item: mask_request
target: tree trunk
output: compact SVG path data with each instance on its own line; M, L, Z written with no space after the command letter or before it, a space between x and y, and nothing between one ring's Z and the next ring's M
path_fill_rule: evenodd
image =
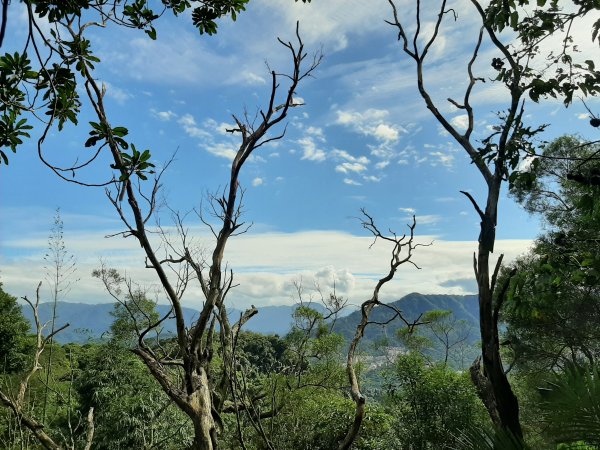
M212 398L207 375L204 368L200 368L194 381L195 389L193 393L188 396L190 410L188 414L192 420L194 427L194 440L190 450L217 450L217 431L212 413Z
M515 437L522 439L522 431L519 419L519 408L518 401L513 392L504 370L500 354L500 348L498 334L497 322L494 317L493 298L493 292L490 285L489 260L490 254L493 250L495 239L496 210L497 198L495 202L491 193L486 211L481 224L481 233L479 241L477 268L477 279L479 295L480 319L480 329L482 341L482 357L484 372L492 387L499 419L502 428L509 430Z

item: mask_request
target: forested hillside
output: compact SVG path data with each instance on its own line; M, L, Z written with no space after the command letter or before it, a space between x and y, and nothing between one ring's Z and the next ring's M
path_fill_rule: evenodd
M453 316L456 320L466 322L460 326L473 328L469 336L469 342L474 344L478 339L478 333L476 329L478 322L478 308L477 297L472 295L424 295L416 293L412 293L394 302L389 303L392 307L402 311L404 316L410 320L414 320L428 312L438 310L451 311ZM376 323L387 325L375 325L366 329L362 342L363 346L371 345L387 337L389 341L393 344L399 330L406 326L400 321L394 319L395 310L387 308L382 308L374 311L370 316L370 320ZM360 311L356 311L348 315L337 319L333 331L342 335L349 342L353 335L360 320Z
M81 303L57 302L55 320L59 326L69 323L69 327L56 336L56 341L62 344L69 343L83 343L100 340L110 332L110 326L115 318L111 314L115 306L109 303L96 305ZM477 323L478 309L476 296L424 295L413 293L391 304L403 311L407 317L414 317L432 310L445 310L452 311L454 317L460 320L465 320L471 327ZM280 305L259 307L257 316L246 324L245 329L257 333L283 336L291 330L293 323L293 315L297 306ZM334 330L349 341L359 321L360 312L341 311L341 317L336 319ZM366 331L363 344L368 345L380 339L385 335L395 337L402 325L395 320L385 327L372 327ZM40 321L44 323L51 321L54 311L54 304L48 302L39 304L38 312ZM373 321L385 323L393 316L392 311L378 310L372 316ZM197 318L199 311L188 308L182 308L187 323ZM163 336L174 335L175 330L173 321L167 321L162 329ZM30 309L24 308L23 313L33 328L35 326L33 314ZM162 316L168 313L169 307L165 305L156 305L156 311ZM227 312L234 321L243 311L231 309ZM320 303L315 303L310 306L323 314L326 310ZM471 341L476 340L477 333L473 332Z

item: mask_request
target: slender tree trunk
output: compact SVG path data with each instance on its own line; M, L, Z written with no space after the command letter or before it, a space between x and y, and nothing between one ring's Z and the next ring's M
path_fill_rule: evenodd
M494 313L493 292L490 282L490 255L494 250L496 218L500 184L490 188L486 210L481 223L481 233L479 239L477 267L477 277L480 313L480 330L482 341L482 358L485 375L491 383L498 415L502 428L509 430L514 436L522 439L523 435L519 419L519 408L518 401L513 392L503 367L500 351L497 320Z

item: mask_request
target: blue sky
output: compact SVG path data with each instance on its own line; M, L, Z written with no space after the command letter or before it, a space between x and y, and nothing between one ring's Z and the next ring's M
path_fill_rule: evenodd
M380 244L369 250L370 241L356 218L364 206L382 227L402 232L413 213L417 216L417 233L422 242L435 242L414 256L422 270L406 266L383 294L391 300L408 293L474 293L471 258L478 232L478 217L458 190L467 190L483 200L483 181L460 148L438 126L416 93L414 64L401 52L396 31L383 21L391 17L387 1L317 0L308 5L288 0L253 0L235 23L223 19L217 36L199 36L188 17L160 19L157 42L150 41L143 33L111 27L94 31L91 37L95 53L103 60L96 75L106 84L108 112L112 125L126 126L138 148L149 148L158 167L178 152L164 179L164 198L171 208L184 212L199 207L205 195L225 186L231 155L238 141L224 130L232 123L231 114L255 113L267 100L269 89L266 63L282 72L290 66L287 52L275 39L291 40L297 19L308 53L322 49L325 57L316 74L297 90L306 105L291 112L285 139L260 149L244 168L245 218L254 225L247 234L233 240L226 255L240 285L230 296L234 306L288 303L293 299L293 282L301 279L309 294L316 282L325 293L333 286L353 303L362 302L386 267L387 249ZM146 286L157 283L143 265L143 256L135 242L104 237L123 229L102 189L81 187L58 180L37 158L34 139L30 141L0 169L0 276L7 290L16 295L32 294L38 281L44 278L43 257L55 207L61 207L67 247L78 261L78 280L65 300L88 302L109 301L90 273L103 260ZM426 82L443 110L458 128L465 118L446 101L447 97L461 98L465 83L465 62L473 46L478 21L467 1L454 2L460 20L446 22L427 68ZM501 201L497 248L511 258L523 252L540 231L540 224L505 195ZM530 124L552 123L543 139L551 139L565 133L590 134L585 110L579 101L566 110L558 100L528 106ZM90 150L83 148L92 114L85 108L80 118L80 127L66 126L64 132L52 131L46 143L46 156L54 162L71 162ZM507 96L501 87L488 82L477 88L474 99L478 136L485 136ZM22 43L25 15L15 1L5 51L14 51ZM476 70L479 75L490 79L493 50L484 45ZM111 177L103 162L77 176L95 183ZM187 222L203 248L210 249L211 241L194 214ZM598 52L581 26L582 59L594 59ZM194 287L185 298L191 306L202 301ZM412 3L407 0L404 10L410 24ZM168 226L169 214L163 209L160 221Z

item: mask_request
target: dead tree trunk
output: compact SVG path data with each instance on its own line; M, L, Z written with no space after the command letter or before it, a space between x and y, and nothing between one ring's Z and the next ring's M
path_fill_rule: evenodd
M285 132L275 136L268 136L270 130L285 119L291 108L301 105L293 102L299 83L316 69L321 59L320 54L315 55L308 67L304 68L306 55L297 24L296 31L297 43L278 41L291 52L292 70L290 74L281 74L271 71L271 86L267 108L259 111L258 118L233 116L236 126L227 131L241 136L241 143L232 163L227 186L222 194L211 196L210 213L218 222L218 227L199 217L214 235L215 243L210 259L205 260L190 247L186 230L178 214L176 224L181 245L176 246L166 238L164 244L168 249L163 259L159 257L145 224L153 214L161 173L157 176L149 195L143 191L141 183L134 184L133 176L146 166L128 166L128 157L124 158L107 118L103 101L104 93L91 75L87 72L86 91L101 124L108 132L105 140L111 152L119 181L116 193L107 192L109 198L126 227L123 236L137 238L146 256L146 267L154 270L172 305L172 311L155 323L138 330L138 344L134 351L142 360L165 392L192 421L194 429L193 450L215 450L218 445L218 435L222 428L220 416L232 373L232 335L251 317L257 312L255 308L249 309L232 328L226 314L225 299L233 284L233 274L224 264L225 248L230 237L246 232L249 227L241 221L243 191L240 187L239 176L244 164L256 149L269 142L281 139ZM176 323L177 353L169 354L160 346L154 347L145 341L145 336L172 315ZM203 307L196 322L187 329L184 319L181 299L187 286L194 279L199 282L203 297ZM215 335L220 339L223 378L219 381L211 380L208 375L214 352L213 340ZM116 299L118 293L108 273L101 276L106 287ZM287 80L287 90L282 93L279 84ZM142 212L140 201L146 203L147 211ZM217 335L215 331L217 321L221 327Z
M416 224L414 215L412 225L409 225L409 235L399 237L394 234L390 236L384 236L377 227L372 217L362 210L365 218L362 222L363 227L369 231L375 238L392 244L389 272L378 281L374 289L372 297L361 305L361 320L356 329L347 354L346 371L350 385L350 391L351 397L355 404L355 410L354 419L345 436L338 446L338 450L349 450L359 435L361 426L365 416L366 406L366 399L360 390L360 384L355 369L356 350L364 334L366 327L374 322L369 321L369 317L372 310L377 307L385 307L392 310L393 316L387 323L377 325L384 325L397 318L403 321L410 329L419 324L420 317L413 322L407 321L400 310L379 300L379 292L384 285L392 280L399 267L405 263L411 263L414 267L419 268L411 259L415 248L423 245L414 242L414 231Z
M467 153L486 182L487 190L485 209L481 209L471 194L464 192L479 215L481 223L477 254L473 258L479 298L481 346L484 372L493 393L493 401L484 402L489 409L493 404L497 411L489 411L491 418L497 420L502 428L509 430L516 438L523 438L519 418L519 405L503 368L498 337L498 314L502 299L494 305L494 291L502 257L497 260L494 271L490 272L490 257L494 250L498 205L501 186L518 159L520 149L523 144L524 127L521 120L524 112L522 101L524 90L521 84L522 76L527 70L527 65L516 60L506 45L502 44L494 31L487 23L486 14L477 0L470 0L482 19L482 23L471 58L465 65L469 81L461 102L447 98L453 106L466 113L468 122L465 132L460 132L440 110L428 92L424 79L424 62L439 33L444 17L456 13L446 5L446 0L441 0L432 34L425 40L419 34L421 30L421 1L417 0L416 30L413 36L408 36L399 16L394 0L388 0L393 12L393 20L388 23L398 29L398 39L402 44L404 52L415 61L417 72L417 88L427 107L441 125ZM483 141L484 147L477 149L471 140L475 125L474 112L471 103L471 95L476 82L483 80L473 75L473 68L485 33L510 66L513 76L504 83L510 94L510 103L506 111L501 117L500 131L496 131Z

